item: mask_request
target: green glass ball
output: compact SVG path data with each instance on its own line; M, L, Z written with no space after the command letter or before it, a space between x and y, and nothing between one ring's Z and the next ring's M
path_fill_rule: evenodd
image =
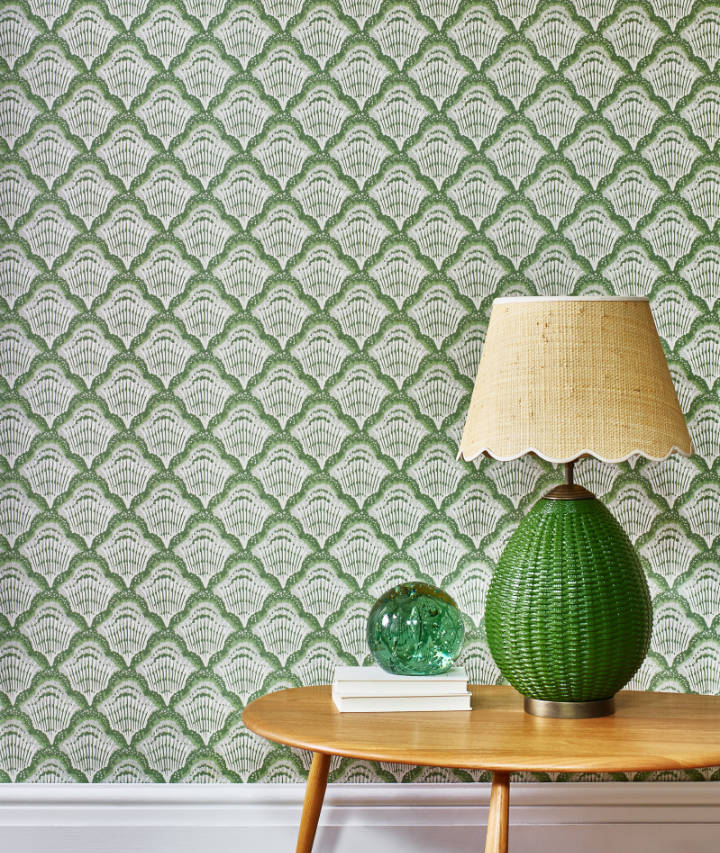
M370 612L367 625L367 641L374 659L382 669L397 675L435 675L449 670L460 650L464 635L464 626L456 602L443 590L424 583L410 582L393 587L379 597Z

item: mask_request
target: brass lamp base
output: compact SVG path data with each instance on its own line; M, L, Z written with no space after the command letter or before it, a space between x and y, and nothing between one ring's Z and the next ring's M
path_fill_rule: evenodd
M524 697L524 709L526 713L536 716L555 718L575 719L601 717L612 715L615 710L615 702L614 697L599 700L575 702L571 701L566 702L535 699L530 697Z

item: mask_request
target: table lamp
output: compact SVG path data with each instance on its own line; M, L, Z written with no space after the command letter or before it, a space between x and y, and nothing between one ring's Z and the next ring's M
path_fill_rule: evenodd
M612 514L591 492L572 481L575 461L587 455L615 464L638 454L657 461L674 452L692 454L692 445L647 299L626 297L556 297L497 298L493 305L459 453L467 462L483 455L506 461L531 453L553 463L565 463L565 483L552 489L531 508L507 543L492 578L486 602L485 624L491 654L505 679L523 695L526 713L555 717L595 717L614 713L614 696L636 672L648 651L652 624L652 608L646 578L633 544Z

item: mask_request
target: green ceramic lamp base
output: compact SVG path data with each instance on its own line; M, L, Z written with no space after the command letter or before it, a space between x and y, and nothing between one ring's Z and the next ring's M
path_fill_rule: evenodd
M650 640L652 613L647 582L638 557L628 537L607 508L588 491L570 483L555 489L533 507L507 543L491 582L486 606L485 623L490 650L502 674L526 699L526 711L545 716L601 716L612 712L609 699L628 682L644 660Z

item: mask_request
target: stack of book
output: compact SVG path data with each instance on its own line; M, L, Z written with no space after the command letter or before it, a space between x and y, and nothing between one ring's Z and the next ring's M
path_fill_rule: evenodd
M389 673L376 666L363 667L337 666L331 694L338 710L342 712L446 711L457 710L471 710L470 695L467 685L467 675L463 668L457 667L439 675L425 676L402 676Z

